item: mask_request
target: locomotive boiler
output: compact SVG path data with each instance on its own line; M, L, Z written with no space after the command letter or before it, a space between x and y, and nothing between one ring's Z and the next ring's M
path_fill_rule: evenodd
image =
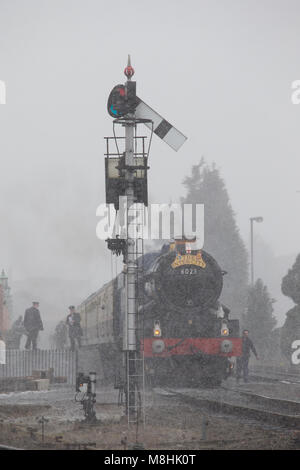
M184 240L164 245L161 251L146 254L138 260L140 275L138 281L138 312L140 328L139 347L144 354L146 381L154 386L162 384L185 385L218 385L229 375L232 368L232 358L241 354L241 340L239 336L239 320L229 319L229 309L220 302L224 273L214 258L203 250L191 250ZM79 352L79 364L83 367L87 364L96 368L103 383L122 381L122 352L126 302L124 276L123 273L94 293L79 306L84 334L83 346Z

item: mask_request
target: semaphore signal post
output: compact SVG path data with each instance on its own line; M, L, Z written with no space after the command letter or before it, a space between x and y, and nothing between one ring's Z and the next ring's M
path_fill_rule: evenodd
M106 204L114 204L115 210L119 210L120 200L125 201L126 232L124 236L115 235L115 237L107 239L108 248L115 254L123 254L124 270L125 298L123 302L124 327L123 336L124 370L124 388L126 399L126 412L129 424L144 422L144 382L143 329L143 289L140 285L140 279L143 273L143 226L144 206L148 206L148 190L147 179L149 151L153 133L159 137L177 151L185 141L186 137L136 95L136 82L132 80L134 72L128 55L128 64L124 71L127 80L125 85L116 85L109 95L107 109L113 119L113 137L106 137L106 157L105 161L106 177ZM138 124L146 125L151 131L150 141L146 150L146 137L137 135ZM125 136L117 137L115 131L115 125L121 125L125 130ZM111 151L114 143L115 152Z

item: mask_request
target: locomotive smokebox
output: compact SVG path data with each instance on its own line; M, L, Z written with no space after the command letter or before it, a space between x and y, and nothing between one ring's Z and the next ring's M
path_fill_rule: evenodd
M202 250L194 251L190 253L183 253L175 250L161 255L156 261L152 269L152 279L147 283L148 295L149 293L149 286L153 296L157 296L157 300L168 306L171 309L181 313L196 313L207 308L214 306L221 294L223 286L223 272L212 256Z

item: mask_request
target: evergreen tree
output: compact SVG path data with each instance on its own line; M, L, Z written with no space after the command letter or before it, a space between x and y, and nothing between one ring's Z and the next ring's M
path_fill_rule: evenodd
M252 338L259 354L272 359L274 354L273 342L274 336L272 333L273 328L275 327L277 322L273 314L273 306L274 300L271 298L267 288L261 279L258 279L253 287L249 287L248 292L246 312L243 316L243 328L249 329L251 340Z
M185 178L183 183L187 191L186 197L182 199L183 203L204 203L204 227L205 239L203 249L212 255L216 260L222 269L228 272L224 277L224 286L222 294L222 302L226 304L231 310L231 317L240 318L245 309L247 294L248 273L247 252L238 230L235 219L235 215L232 209L224 182L220 176L219 172L215 165L208 166L202 158L200 163L192 167L192 172L191 176Z
M281 331L281 349L286 358L290 361L293 352L292 345L293 341L300 339L300 253L297 257L295 262L291 269L289 269L287 275L283 277L281 288L283 294L291 298L295 302L296 306L289 310L286 315L286 319Z
M287 274L282 280L282 284L281 288L283 294L289 297L293 300L295 304L300 304L300 253L297 257L295 262L291 269L289 269Z

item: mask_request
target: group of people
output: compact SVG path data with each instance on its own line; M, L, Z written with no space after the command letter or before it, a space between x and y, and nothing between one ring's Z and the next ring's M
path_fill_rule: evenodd
M43 324L39 309L39 302L34 301L32 306L25 311L24 320L23 322L21 316L15 323L15 332L18 332L20 338L24 331L27 336L25 347L28 351L31 347L34 351L37 347L37 340L39 332L43 330ZM249 373L248 366L251 352L251 350L258 360L258 354L252 341L249 337L249 331L245 328L242 335L242 352L241 356L237 357L237 362L236 377L238 382L242 376L245 383L247 382ZM69 330L69 335L71 350L75 350L76 342L79 349L81 346L81 337L83 333L81 326L81 319L80 314L76 310L74 305L68 307L70 312L67 316L66 323Z
M39 309L39 302L34 301L31 308L26 309L23 320L21 315L13 325L8 337L8 341L11 348L19 349L20 345L20 341L23 334L27 335L27 340L25 346L26 350L37 350L37 341L39 332L44 329ZM69 306L69 313L66 319L66 325L68 326L71 350L75 350L76 344L80 349L81 345L82 328L80 323L81 319L80 314L76 312L75 306Z

